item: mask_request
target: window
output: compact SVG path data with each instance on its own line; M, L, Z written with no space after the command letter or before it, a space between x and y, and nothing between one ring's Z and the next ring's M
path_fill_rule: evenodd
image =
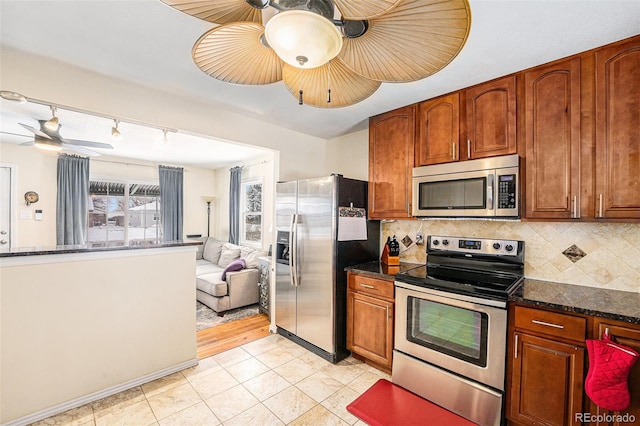
M162 239L162 228L160 222L160 194L159 185L154 185L125 182L114 182L90 181L90 201L87 225L87 241L98 246L102 243L106 245L123 244L133 245L148 241L157 241Z
M261 247L262 243L262 179L243 182L241 188L241 207L240 230L240 240L241 244Z

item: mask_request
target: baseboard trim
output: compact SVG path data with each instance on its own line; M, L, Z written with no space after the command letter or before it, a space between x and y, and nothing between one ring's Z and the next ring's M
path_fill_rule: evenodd
M2 424L1 426L24 426L81 406L118 393L126 390L194 366L198 365L198 359L196 358L190 360L155 372L130 381L95 392L54 406Z

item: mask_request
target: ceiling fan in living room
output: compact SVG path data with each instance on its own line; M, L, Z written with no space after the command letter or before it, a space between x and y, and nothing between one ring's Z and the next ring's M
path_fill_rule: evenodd
M416 81L436 73L450 63L459 53L467 40L471 23L471 14L468 0L178 0L160 0L175 9L216 25L198 39L192 49L193 62L206 74L224 82L248 85L263 85L283 81L287 89L303 104L324 108L345 107L362 101L374 93L383 82L394 83Z

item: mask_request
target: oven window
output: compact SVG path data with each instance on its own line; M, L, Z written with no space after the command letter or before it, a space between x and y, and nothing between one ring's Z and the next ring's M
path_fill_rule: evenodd
M419 184L419 193L418 202L420 210L461 209L486 209L486 177L465 179L429 182L423 182Z
M407 339L412 342L446 354L482 367L486 367L488 315L484 313L408 296Z

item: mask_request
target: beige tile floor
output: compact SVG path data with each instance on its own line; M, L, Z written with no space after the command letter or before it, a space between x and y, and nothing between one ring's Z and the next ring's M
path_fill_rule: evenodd
M334 365L279 335L270 336L200 361L199 365L38 422L36 425L94 425L98 426L127 425L137 426L152 425L223 425L227 426L300 425L365 425L361 421L347 412L346 406L382 377L391 380L388 375L350 357Z

